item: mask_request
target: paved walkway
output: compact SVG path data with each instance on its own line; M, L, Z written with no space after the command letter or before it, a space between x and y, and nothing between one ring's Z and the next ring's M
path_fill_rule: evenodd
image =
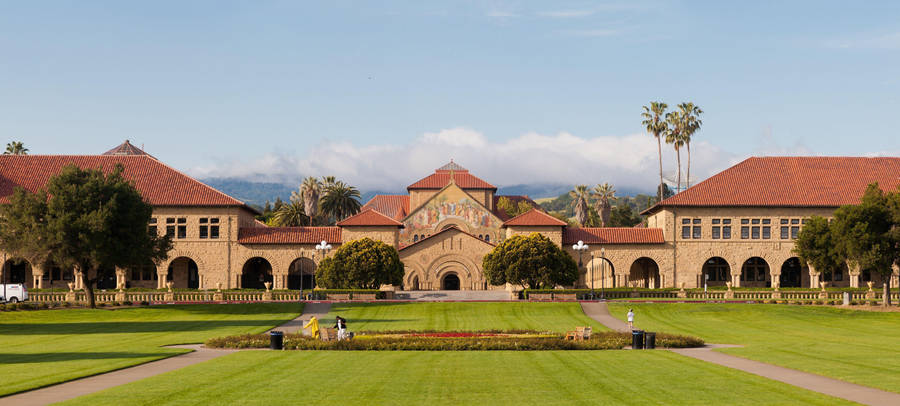
M730 345L709 344L702 348L680 349L670 349L675 353L739 370L813 391L863 404L893 406L900 405L900 394L881 390L791 369L751 360L726 354L712 350L716 348L735 347ZM610 315L606 303L596 302L582 302L582 307L586 315L611 329L619 331L630 331L626 323Z
M175 345L169 347L190 349L192 352L90 377L83 378L14 395L0 398L0 404L6 404L20 406L45 405L63 401L154 376L179 369L226 355L240 350L226 349L214 349L206 348L199 344L190 345ZM304 306L304 311L299 317L273 329L293 333L299 330L302 325L301 320L307 320L314 315L319 319L330 310L330 303L309 303Z

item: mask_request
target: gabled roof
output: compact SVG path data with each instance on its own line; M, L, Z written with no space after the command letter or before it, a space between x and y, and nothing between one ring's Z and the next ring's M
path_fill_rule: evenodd
M239 229L238 243L245 244L317 244L324 240L329 243L341 243L341 231L340 227L245 227Z
M497 245L487 241L485 241L459 228L455 225L451 225L434 234L428 236L422 239L405 246L402 246L398 251L402 251L408 248L415 246L438 236L439 235L452 231L456 231L460 233L464 234L474 239L482 242L491 246L495 246Z
M468 170L452 161L436 170L434 174L428 176L408 186L406 190L421 189L441 189L451 182L451 176L453 180L458 186L464 189L486 189L497 190L495 186L475 176L470 174Z
M509 220L503 223L503 227L514 226L555 226L559 227L566 226L567 223L552 216L536 208L532 208L532 209Z
M664 241L662 229L655 228L579 228L566 227L563 231L563 245L574 244L581 240L587 244L662 244L666 241Z
M357 214L336 223L336 225L341 227L354 226L388 226L403 227L402 223L391 218L371 208L362 211Z
M362 210L369 209L373 209L395 220L401 220L406 217L409 211L409 204L410 200L408 195L376 195L362 207Z
M900 157L751 157L673 196L646 210L641 214L650 214L662 207L708 207L712 206L735 207L837 207L858 202L868 184L878 182L882 190L895 190L900 182Z
M152 156L141 149L131 144L129 140L125 140L125 142L102 154L103 155L141 155Z
M44 187L51 176L58 174L65 165L73 164L83 169L92 169L101 168L106 172L112 171L117 164L123 164L125 178L132 181L146 202L154 206L232 206L241 207L256 212L243 203L174 169L147 155L102 155L84 156L62 155L0 155L0 203L9 203L8 198L16 187L21 187L30 192L35 192Z

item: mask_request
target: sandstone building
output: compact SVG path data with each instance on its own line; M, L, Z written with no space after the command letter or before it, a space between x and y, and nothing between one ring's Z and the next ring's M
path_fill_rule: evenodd
M859 286L862 281L881 282L875 271L848 268L833 274L821 274L801 263L791 252L796 237L809 215L829 216L839 205L855 203L869 183L876 181L886 190L895 190L900 182L900 158L752 157L644 211L647 227L627 228L573 228L537 208L510 219L498 206L497 188L452 161L408 186L406 195L375 195L358 214L329 227L269 227L255 220L256 210L168 166L127 142L100 156L44 155L0 156L0 204L6 203L16 186L36 192L65 165L110 169L122 163L126 175L154 208L149 231L171 235L175 244L167 261L117 270L113 279L101 281L101 289L119 286L161 288L170 280L176 288L196 289L231 288L258 288L271 281L274 289L313 288L316 263L330 253L315 248L323 240L335 249L345 242L368 236L396 247L407 270L401 288L407 290L500 289L487 283L482 272L482 257L502 240L516 234L541 233L558 243L582 265L578 287L695 287L725 285L763 287L817 287L822 280L833 286ZM78 282L74 271L49 264L32 264L1 252L3 282L24 283L33 288L64 287L67 282ZM571 246L581 240L590 247L578 253ZM505 196L512 201L535 203L525 196Z

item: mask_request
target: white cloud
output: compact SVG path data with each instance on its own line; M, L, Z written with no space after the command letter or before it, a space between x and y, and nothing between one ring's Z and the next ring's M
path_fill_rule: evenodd
M620 35L623 31L616 29L587 29L583 30L571 30L563 31L564 36L565 35L577 37L608 37Z
M873 49L900 50L900 32L887 33L873 34L841 39L833 39L825 41L824 45L829 48L850 49Z
M554 11L548 11L538 12L535 14L542 17L561 18L570 18L585 17L593 15L596 12L593 10L556 10Z
M487 18L488 17L495 18L509 18L518 17L519 15L515 13L507 11L495 10L491 10L486 13Z
M295 182L303 176L334 175L364 190L401 191L408 185L425 176L452 159L476 175L498 186L525 184L567 184L612 182L620 189L653 190L658 175L657 146L654 138L645 134L584 138L565 132L550 135L531 132L502 142L493 142L477 131L467 128L452 128L425 134L404 145L359 146L346 142L325 143L315 146L302 157L278 152L247 160L222 160L212 165L191 169L190 174L199 177L237 177L246 179ZM740 158L706 142L692 143L692 178L702 179L737 162ZM674 153L669 146L663 145L664 166L670 174L674 166ZM686 156L683 151L682 158L686 166Z

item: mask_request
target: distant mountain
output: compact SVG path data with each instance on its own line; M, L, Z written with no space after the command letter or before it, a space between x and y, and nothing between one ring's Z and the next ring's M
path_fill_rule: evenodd
M263 207L267 201L274 202L278 197L285 201L289 201L292 192L296 190L299 186L285 184L274 182L258 182L235 178L207 178L200 181L251 206ZM399 194L403 192L367 191L361 193L361 197L360 201L364 204L377 194Z

